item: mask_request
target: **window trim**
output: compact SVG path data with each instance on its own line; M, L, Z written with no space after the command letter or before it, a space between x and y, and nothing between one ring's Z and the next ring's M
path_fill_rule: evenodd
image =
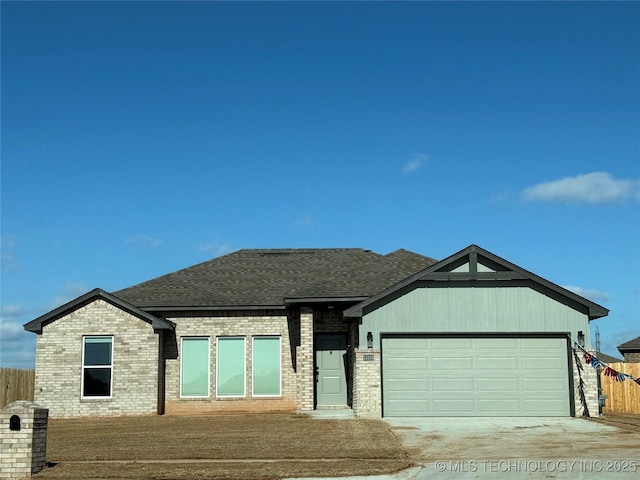
M115 370L114 365L115 361L114 354L114 335L83 335L82 340L81 374L81 400L107 400L113 397L114 374ZM101 365L85 365L86 339L97 339L102 338L109 339L111 348L110 351L110 358L111 362L109 366ZM100 369L110 369L109 395L85 395L85 368Z
M211 342L209 336L185 336L181 337L180 352L179 387L180 392L179 393L180 399L197 399L210 398L211 392ZM183 352L184 340L207 340L207 395L183 395L183 361L184 357Z
M251 375L252 385L252 397L259 398L277 398L282 396L282 339L280 335L260 335L252 337L252 370ZM279 358L278 356L279 368L278 393L274 394L254 394L256 365L255 352L256 352L255 345L256 339L269 339L278 340L278 346Z
M247 353L246 348L246 336L231 335L229 336L220 336L216 337L216 383L215 387L216 393L216 398L223 399L242 398L246 398L247 394L247 361L246 357ZM219 382L220 378L219 373L220 361L219 354L220 352L219 343L221 339L242 339L243 343L243 393L239 395L220 394Z

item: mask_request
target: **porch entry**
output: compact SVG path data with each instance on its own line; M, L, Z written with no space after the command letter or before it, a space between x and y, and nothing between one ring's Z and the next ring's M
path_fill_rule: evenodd
M347 339L346 334L317 334L315 338L315 372L316 386L315 390L316 407L341 406L347 406Z

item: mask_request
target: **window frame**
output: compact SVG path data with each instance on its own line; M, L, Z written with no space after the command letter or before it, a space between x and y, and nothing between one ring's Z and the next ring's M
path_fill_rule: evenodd
M211 342L209 336L185 336L181 337L180 352L179 389L179 393L180 399L197 399L210 398L211 392ZM207 391L206 395L185 395L183 392L183 377L184 343L185 340L207 340Z
M247 353L246 348L246 336L234 335L227 336L220 336L216 337L216 376L215 395L217 399L247 398L247 361L246 357ZM236 340L241 339L243 342L243 353L242 358L243 366L242 370L243 376L243 393L239 395L224 394L220 394L220 387L219 383L220 379L220 349L219 345L221 340L230 340L232 339Z
M83 335L82 340L81 374L81 400L107 400L113 398L114 370L115 372L114 363L114 335ZM107 395L85 395L85 369L105 369L110 371L109 394ZM109 339L110 347L110 365L89 365L85 364L85 360L87 339Z
M282 396L282 339L280 335L260 335L252 337L252 373L251 377L252 383L252 397L261 398L276 398ZM256 340L266 340L266 339L278 341L278 392L271 394L256 394L255 390L256 356L256 347L255 349Z

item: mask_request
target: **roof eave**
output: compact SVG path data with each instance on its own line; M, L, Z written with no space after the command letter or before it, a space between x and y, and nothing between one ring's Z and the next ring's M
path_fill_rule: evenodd
M50 323L59 319L73 311L99 298L151 324L154 329L159 330L172 330L176 327L174 323L164 319L156 317L121 299L99 288L97 288L77 298L25 324L23 328L27 331L40 334L44 325Z
M541 285L586 307L589 321L608 316L609 310L579 295L514 264L476 245L470 245L464 249L414 274L343 312L345 318L362 317L364 308L411 284L417 280L428 279L429 275L446 265L472 253L478 253L492 261L508 268L522 278L528 279Z

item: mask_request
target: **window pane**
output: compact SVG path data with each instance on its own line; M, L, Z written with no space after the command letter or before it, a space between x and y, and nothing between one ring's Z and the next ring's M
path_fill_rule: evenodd
M112 339L109 337L85 337L84 365L86 366L111 365L111 351Z
M280 342L280 338L256 337L253 344L253 395L280 395L280 367L281 361Z
M182 383L181 396L192 396L205 397L209 395L209 338L190 338L182 340L182 348L181 381Z
M84 368L84 387L83 396L87 397L94 396L110 396L111 368Z
M245 396L245 353L244 338L218 338L217 359L217 396Z

